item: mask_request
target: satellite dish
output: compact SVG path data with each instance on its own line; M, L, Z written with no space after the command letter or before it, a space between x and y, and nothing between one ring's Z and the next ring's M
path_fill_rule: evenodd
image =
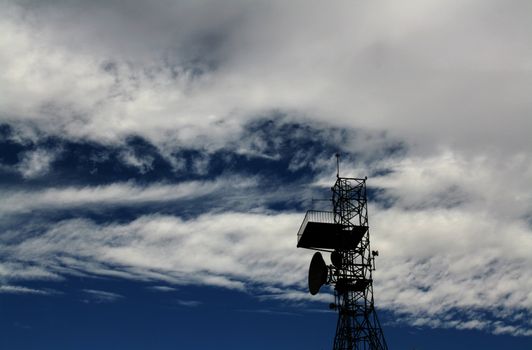
M331 254L330 258L332 263L337 269L341 269L343 264L342 254L336 250L334 250Z
M323 284L327 283L328 270L325 262L320 252L316 252L313 256L310 264L308 278L309 291L311 295L316 295Z

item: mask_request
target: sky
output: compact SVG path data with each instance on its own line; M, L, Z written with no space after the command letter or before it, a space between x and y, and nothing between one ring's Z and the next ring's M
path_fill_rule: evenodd
M341 153L341 176L367 177L372 248L379 250L374 277L375 304L390 349L532 349L532 59L532 2L524 0L292 1L93 0L0 0L0 264L0 348L5 349L186 349L190 348L255 349L330 349L338 316L327 308L333 298L330 286L314 297L307 292L307 270L313 251L296 248L296 235L307 209L329 210L330 190L336 175L335 153Z

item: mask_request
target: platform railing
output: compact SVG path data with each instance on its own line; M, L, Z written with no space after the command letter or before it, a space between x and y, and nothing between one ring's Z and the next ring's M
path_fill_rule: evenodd
M308 222L324 223L333 224L335 223L334 218L334 212L330 211L324 211L308 210L298 232L297 237L298 243L305 229Z

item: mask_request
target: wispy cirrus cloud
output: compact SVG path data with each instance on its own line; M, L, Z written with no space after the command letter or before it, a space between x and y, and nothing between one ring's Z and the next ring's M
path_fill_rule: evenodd
M123 298L124 298L124 296L116 293L107 291L90 289L84 289L83 292L88 297L87 301L89 302L102 303L109 303L117 301Z
M166 286L152 286L148 288L151 290L162 292L174 292L178 290L177 288Z
M203 302L195 300L183 300L179 299L175 301L181 306L188 307L197 307L203 304Z
M117 270L121 271L124 277L145 279L164 280L177 284L203 284L225 286L229 288L243 289L246 282L292 284L300 278L295 274L286 281L284 271L300 270L302 261L295 257L305 256L305 252L285 255L286 249L276 249L280 247L292 247L295 236L281 233L270 223L287 226L293 231L298 227L295 215L272 216L259 214L226 213L201 216L195 219L185 220L176 217L155 215L141 217L125 225L115 224L101 226L89 220L67 220L56 225L42 234L19 243L9 244L2 249L3 257L11 259L16 256L20 260L54 271L68 274L71 267L74 274L79 270L98 275L112 275ZM298 268L291 264L299 260ZM272 265L272 255L277 262ZM262 228L255 227L261 222Z
M158 203L196 198L217 193L215 192L234 190L232 191L243 190L256 185L256 180L252 178L229 177L212 180L183 182L176 184L151 184L147 186L138 185L132 182L118 183L100 186L69 187L57 188L49 187L42 190L30 191L25 190L11 191L3 191L4 200L0 206L0 212L12 214L30 212L34 210L48 210L53 209L58 210L77 207L83 208L106 205L112 206L145 204L150 203Z
M195 284L219 286L244 291L255 287L264 298L303 302L308 253L295 250L295 232L303 215L293 213L316 192L306 187L327 188L334 177L333 153L338 150L346 154L341 173L355 176L374 175L369 181L376 199L369 216L375 245L382 252L376 275L376 296L380 307L395 311L400 321L416 325L482 330L498 334L530 335L532 303L530 265L532 209L529 185L532 181L530 91L532 85L530 3L503 4L493 1L433 1L408 6L392 1L323 3L319 2L176 2L108 1L103 8L100 2L9 1L1 3L0 35L0 122L13 128L16 141L53 138L108 146L117 153L116 160L136 170L145 181L129 181L129 172L103 179L99 187L85 178L74 186L37 180L54 170L55 156L36 147L21 151L18 163L0 164L2 173L19 172L24 180L14 187L7 178L0 206L5 231L0 237L0 274L2 281L59 280L69 275L102 276L164 282L173 285ZM171 214L157 214L161 207L105 220L88 219L83 211L91 208L118 209L179 203ZM170 163L174 173L187 172L204 177L206 181L160 180L150 182L147 175L157 173L158 156ZM136 153L126 141L135 135L158 151ZM219 167L237 175L227 179L211 173L216 153L226 160ZM198 199L190 218L177 217L187 199ZM289 187L267 178L278 176L276 180L300 176ZM173 156L182 149L197 152L188 159ZM90 155L92 163L101 165L107 153ZM251 160L235 171L235 155ZM73 217L60 217L69 208L81 209ZM315 144L300 135L319 134ZM395 147L401 149L400 156L391 157ZM80 166L81 173L99 170ZM50 222L44 211L56 215Z
M297 303L308 301L331 302L326 286L320 296L312 297L305 291L307 266L311 252L295 249L295 234L302 218L301 214L268 214L218 213L185 220L170 216L144 216L126 224L97 224L88 220L68 220L57 224L40 235L5 247L2 251L3 259L9 260L16 256L19 261L38 266L55 274L65 275L83 273L89 276L111 276L144 281L164 281L174 286L194 284L249 291L266 300L282 300ZM381 309L392 310L399 320L418 325L484 330L494 332L504 326L515 327L513 334L527 334L529 327L521 321L506 317L514 313L529 315L532 308L529 252L532 246L529 228L523 225L502 224L495 218L484 217L481 221L457 208L438 208L410 211L393 208L374 208L371 221L373 244L381 253L375 278L376 297Z
M0 285L0 294L4 293L7 294L22 294L45 295L52 295L57 294L57 292L53 290L47 289L39 289L16 285Z

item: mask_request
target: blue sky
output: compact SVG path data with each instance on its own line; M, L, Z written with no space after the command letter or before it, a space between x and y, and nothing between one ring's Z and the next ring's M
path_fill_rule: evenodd
M187 348L328 349L332 345L337 315L327 309L333 292L325 287L318 296L310 296L306 288L307 267L313 252L296 248L296 233L307 209L329 209L327 202L312 200L329 198L336 171L335 152L341 153L342 175L368 177L371 247L380 251L374 283L376 304L390 349L532 348L532 162L530 134L532 127L531 4L526 1L340 1L333 4L314 1L101 1L0 1L0 196L0 347L8 349L156 349Z

